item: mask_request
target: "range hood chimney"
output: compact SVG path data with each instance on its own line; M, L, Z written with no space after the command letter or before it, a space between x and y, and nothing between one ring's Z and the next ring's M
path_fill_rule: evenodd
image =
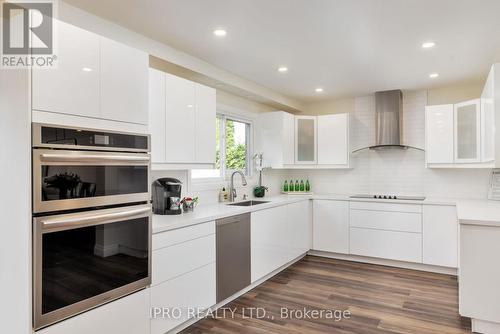
M395 149L404 149L413 148L421 150L421 149L405 145L402 143L403 137L403 108L402 106L403 94L401 90L393 90L389 91L375 92L375 145L356 150L355 152L366 149L376 150Z

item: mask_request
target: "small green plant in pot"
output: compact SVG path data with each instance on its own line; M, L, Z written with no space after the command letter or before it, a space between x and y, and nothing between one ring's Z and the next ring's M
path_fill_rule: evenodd
M268 191L268 188L264 186L255 186L253 192L254 192L254 196L258 198L261 198L265 196L265 192Z

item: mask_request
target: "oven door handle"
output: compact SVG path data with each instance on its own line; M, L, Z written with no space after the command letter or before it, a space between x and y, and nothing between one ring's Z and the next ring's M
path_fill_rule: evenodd
M69 161L73 162L78 161L78 162L101 161L112 161L147 162L151 161L149 156L127 155L116 155L78 154L66 154L48 153L44 153L40 155L42 160L47 161Z
M72 227L84 225L93 225L104 222L104 221L122 219L130 217L134 217L146 213L151 212L150 206L141 208L124 211L92 215L88 215L80 217L68 218L51 218L46 220L42 220L41 222L43 229L55 229L63 227L71 226Z

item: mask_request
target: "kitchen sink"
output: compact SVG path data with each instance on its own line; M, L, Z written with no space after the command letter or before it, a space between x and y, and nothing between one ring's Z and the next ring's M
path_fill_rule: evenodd
M250 200L248 201L238 202L230 204L227 205L234 206L251 206L268 203L268 201L267 201Z

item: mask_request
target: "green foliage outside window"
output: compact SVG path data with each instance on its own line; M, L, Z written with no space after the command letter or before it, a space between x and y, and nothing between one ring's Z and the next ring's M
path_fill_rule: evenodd
M226 136L225 141L226 146L225 155L225 166L226 170L237 170L246 171L246 158L247 156L246 145L242 143L236 144L235 139L235 121L227 119L225 123L225 132ZM221 125L222 119L218 117L216 120L216 169L221 169Z
M235 130L234 121L230 120L226 120L226 168L229 170L246 170L246 147L243 143L237 144L235 143L234 134Z

